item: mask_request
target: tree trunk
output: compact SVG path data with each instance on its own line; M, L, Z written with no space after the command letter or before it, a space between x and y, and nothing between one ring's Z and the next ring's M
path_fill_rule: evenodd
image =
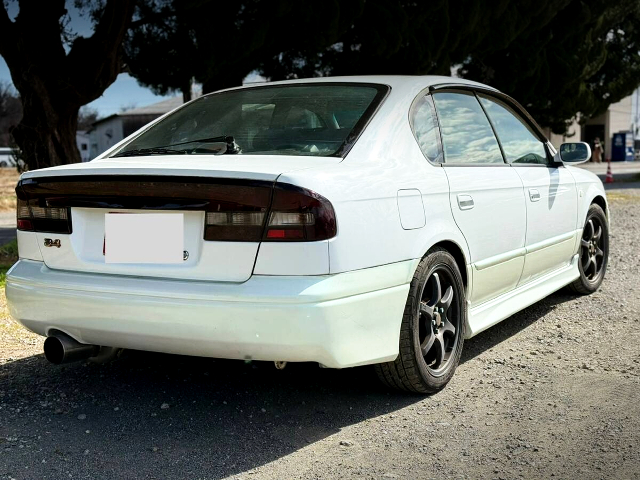
M185 83L181 89L182 94L183 98L183 103L185 103L189 102L192 98L192 83L190 78L189 82Z
M20 93L23 109L23 118L11 132L21 152L20 157L30 170L82 161L76 143L76 136L79 108L98 98L115 80L122 67L121 44L130 24L136 0L106 0L92 7L92 13L99 13L91 36L86 37L79 35L68 45L64 39L62 19L67 12L64 0L49 0L45 2L21 1L19 3L19 13L13 20L9 17L4 2L0 2L0 54L6 62L16 89Z
M24 116L18 125L12 130L12 134L21 152L19 157L24 160L29 170L71 163L82 162L76 141L76 136L79 107L70 106L63 98L55 102L44 89L37 92L34 91L22 94Z

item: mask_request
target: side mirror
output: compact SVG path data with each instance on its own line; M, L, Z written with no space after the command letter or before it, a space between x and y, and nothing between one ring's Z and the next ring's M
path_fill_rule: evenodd
M555 156L554 160L558 163L578 164L586 162L591 158L591 148L586 142L576 142L574 143L563 143L560 147L559 151Z

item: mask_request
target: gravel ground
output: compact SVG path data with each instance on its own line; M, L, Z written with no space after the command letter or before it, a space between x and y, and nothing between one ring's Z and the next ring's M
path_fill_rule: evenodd
M624 189L610 191L613 222L609 271L600 292L586 298L557 293L467 342L461 365L449 386L439 394L425 398L386 391L378 385L367 367L338 371L320 369L312 365L292 365L278 372L270 365L129 352L107 366L82 363L51 367L39 354L42 340L21 330L8 319L0 320L0 479L119 478L327 478L640 478L640 351L639 342L640 298L640 184Z

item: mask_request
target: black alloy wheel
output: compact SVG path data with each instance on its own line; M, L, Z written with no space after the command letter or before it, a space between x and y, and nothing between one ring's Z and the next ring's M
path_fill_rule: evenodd
M568 286L569 290L575 293L582 294L589 294L595 292L601 284L604 278L608 264L609 240L608 222L605 214L601 207L596 204L592 204L588 211L580 242L578 270L581 276Z
M434 246L419 263L410 286L400 330L399 354L395 361L375 365L376 371L381 381L390 387L417 393L430 394L441 390L451 379L460 360L466 327L467 307L465 296L465 289L460 270L453 256L445 249Z
M453 274L447 265L439 265L433 270L424 286L419 307L419 337L421 352L427 367L434 376L438 376L445 372L447 365L456 346L461 328L459 324L460 317L458 303L454 293L454 285Z
M581 240L580 259L583 271L586 278L591 282L595 281L601 272L604 261L604 249L603 228L598 218L595 216L588 219L584 228Z

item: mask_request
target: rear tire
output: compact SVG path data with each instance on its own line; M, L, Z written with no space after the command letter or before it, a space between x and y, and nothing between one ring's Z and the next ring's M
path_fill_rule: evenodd
M593 293L600 287L605 275L608 263L609 237L607 217L600 206L596 204L592 204L589 209L587 215L581 238L578 264L580 277L567 286L568 290L575 294L585 295Z
M434 246L420 262L412 280L400 330L399 354L395 361L375 365L375 369L381 381L389 387L422 394L432 394L442 389L452 377L459 362L463 346L467 316L464 285L460 271L453 256L445 249Z

